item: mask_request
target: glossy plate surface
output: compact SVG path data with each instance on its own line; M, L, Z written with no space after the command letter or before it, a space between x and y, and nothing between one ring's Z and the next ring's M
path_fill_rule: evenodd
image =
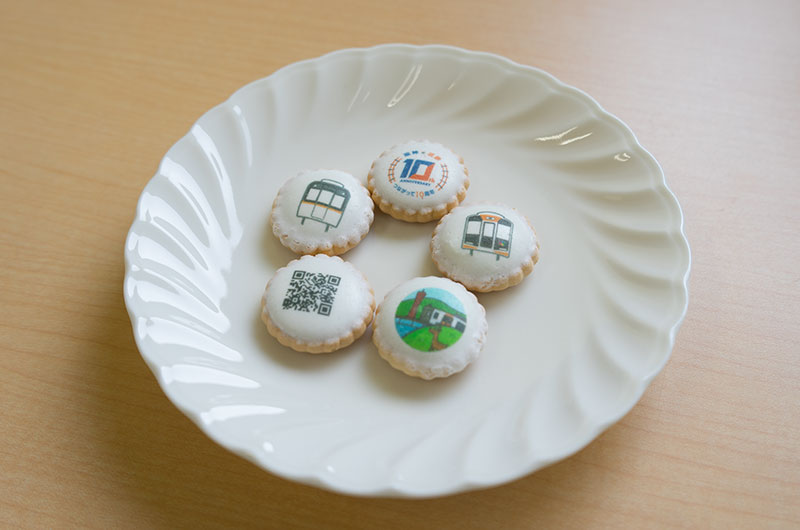
M282 477L356 495L434 496L505 483L574 453L629 411L667 360L686 307L690 258L680 208L655 160L637 142L632 132L585 94L536 69L493 55L440 46L385 45L373 48L345 50L286 67L237 91L230 99L209 111L171 148L143 192L126 243L125 297L138 347L168 397L216 442ZM411 139L432 139L462 154L473 178L466 201L497 201L515 206L531 219L542 243L541 258L531 278L504 292L478 295L488 314L489 338L481 357L462 374L435 382L413 379L393 369L377 355L368 334L346 350L323 356L302 355L281 346L269 336L259 318L259 297L273 272L295 257L274 238L266 221L271 203L282 182L305 168L344 169L365 181L372 160L390 145ZM434 224L410 225L377 213L372 230L360 245L343 256L366 274L379 301L394 286L412 277L437 274L427 248Z

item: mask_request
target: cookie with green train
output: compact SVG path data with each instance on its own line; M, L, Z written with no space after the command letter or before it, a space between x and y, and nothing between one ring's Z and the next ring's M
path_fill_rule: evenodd
M475 296L459 284L448 279L439 277L420 277L408 281L393 289L384 299L378 308L374 323L373 341L380 355L393 367L411 376L427 379L446 377L463 370L478 357L485 344L488 328L484 309Z

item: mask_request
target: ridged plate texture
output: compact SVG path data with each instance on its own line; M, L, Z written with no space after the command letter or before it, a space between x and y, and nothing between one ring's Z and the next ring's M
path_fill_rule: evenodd
M640 146L631 131L588 96L541 71L494 55L441 46L384 45L372 48L344 50L291 65L245 87L204 115L168 152L142 194L126 243L125 298L139 350L171 401L215 441L277 475L348 494L425 497L502 484L573 454L631 409L667 360L686 307L690 257L680 208L654 158ZM365 180L372 160L389 146L411 139L428 139L445 144L464 157L473 181L466 199L511 204L531 219L541 241L541 258L533 274L520 285L503 292L478 295L489 320L488 342L480 358L462 374L432 383L414 379L392 369L375 351L368 334L346 350L317 357L288 350L269 336L259 318L259 298L273 272L295 257L272 236L267 220L270 204L284 180L307 168L337 168ZM437 274L427 248L434 225L402 223L380 213L363 243L343 256L366 274L379 301L392 287L412 277Z

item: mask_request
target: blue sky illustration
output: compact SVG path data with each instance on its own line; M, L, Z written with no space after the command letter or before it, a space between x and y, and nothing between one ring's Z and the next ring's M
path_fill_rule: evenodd
M449 292L440 288L428 287L421 289L417 289L404 298L404 300L414 300L416 293L420 290L424 290L426 293L426 297L429 297L437 299L447 304L461 313L465 313L463 305L459 299Z

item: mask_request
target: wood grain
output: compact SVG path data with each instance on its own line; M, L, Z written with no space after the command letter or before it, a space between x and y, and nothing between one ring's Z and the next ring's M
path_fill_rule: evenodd
M426 2L414 0L395 5L356 0L334 3L306 0L284 3L186 1L101 2L3 1L0 35L0 390L0 525L31 527L507 528L560 527L800 527L800 179L800 104L800 4L794 1L559 2ZM661 164L684 209L693 258L690 308L670 362L632 412L579 454L531 476L494 489L423 501L349 498L277 479L213 444L164 397L135 348L122 299L123 244L139 194L165 152L201 114L241 86L292 62L341 48L384 42L443 43L494 52L544 69L593 95L604 107L628 123Z

